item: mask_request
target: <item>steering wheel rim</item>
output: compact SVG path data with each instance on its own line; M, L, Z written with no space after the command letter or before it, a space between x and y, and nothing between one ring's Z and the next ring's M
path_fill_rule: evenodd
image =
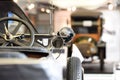
M9 21L9 20L12 20L12 21L17 21L18 23L21 23L21 25L18 27L18 25L17 25L18 28L20 28L20 26L24 24L26 28L27 27L28 30L29 30L29 33L30 33L30 39L31 39L28 45L24 45L23 43L19 43L19 45L18 46L23 46L23 45L25 46L32 46L34 42L35 36L34 36L34 30L32 27L27 21L24 20L19 18L13 18L13 17L3 17L3 18L0 18L0 25L2 22ZM16 28L16 31L14 30L14 33L12 34L12 36L15 36L18 30L20 30ZM2 33L0 32L0 36L2 36ZM4 26L5 27L5 25ZM22 34L21 34L22 35ZM20 44L21 44L21 45Z

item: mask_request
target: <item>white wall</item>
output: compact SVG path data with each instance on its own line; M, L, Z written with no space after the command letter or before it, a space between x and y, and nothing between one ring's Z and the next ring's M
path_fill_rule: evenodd
M107 52L106 50L107 55L106 53L107 57L106 60L111 61L119 61L120 59L120 12L117 10L111 11L107 10L109 11L103 11L103 17L105 20L105 24L103 25L105 32L104 30L102 38L105 42L106 40L107 45L106 43L107 46L107 50L106 48ZM106 32L106 30L112 32L114 32L114 34L109 34L111 33Z
M63 11L59 10L61 11L56 11L54 15L54 30L55 32L59 31L62 27L66 27L69 26L70 27L67 23L71 24L69 23L70 21L70 16L71 12L69 11Z

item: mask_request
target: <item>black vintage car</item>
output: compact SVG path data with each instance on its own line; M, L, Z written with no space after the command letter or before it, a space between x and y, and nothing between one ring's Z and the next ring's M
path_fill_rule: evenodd
M82 54L85 59L87 59L92 58L90 62L90 60L88 61L87 60L83 62L87 63L86 62L88 63L89 61L91 64L94 60L93 57L96 56L97 56L100 61L100 70L103 70L104 66L104 60L106 57L106 43L104 41L100 40L101 36L102 36L103 26L103 18L101 17L102 13L100 12L89 10L83 9L79 9L77 10L71 14L71 24L72 28L76 34L74 38L74 41L73 41L78 47Z
M53 46L58 48L61 46L59 42L63 41L62 45L65 41L69 41L70 38L70 41L73 35L71 34L66 36L62 30L57 34L57 38L52 35L48 35L40 34L39 33L19 6L11 0L0 0L0 80L63 80L63 68L59 66L59 65L52 56L52 52L50 51L48 47L43 46L39 40L41 38L48 38L50 41L52 38L53 42L52 43ZM65 71L66 76L64 78L68 80L82 80L82 74L80 58L79 60L77 57L73 57L69 56L68 63ZM53 40L53 37L56 38ZM70 31L69 28L68 31ZM51 45L51 40L50 43Z

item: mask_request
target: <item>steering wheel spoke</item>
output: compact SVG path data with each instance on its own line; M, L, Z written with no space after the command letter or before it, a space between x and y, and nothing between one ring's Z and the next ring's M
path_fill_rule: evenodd
M18 31L19 29L22 24L20 21L17 26L15 28L12 33L14 36Z
M4 46L8 46L9 44L9 42L5 42L1 45Z

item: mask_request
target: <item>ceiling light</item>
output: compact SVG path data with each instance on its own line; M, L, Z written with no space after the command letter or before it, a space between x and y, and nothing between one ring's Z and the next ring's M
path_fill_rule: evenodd
M35 4L31 3L28 7L29 10L33 9L35 6Z
M45 12L45 8L41 8L41 11L44 12Z
M67 11L71 11L71 8L67 8Z
M72 7L71 10L71 11L75 11L76 9L76 7Z
M114 4L108 3L108 8L109 10L113 10L114 6L112 5Z
M50 13L50 10L48 9L45 10L47 11L45 12Z
M67 8L67 11L75 11L76 9L76 7L71 7Z
M12 0L16 3L19 1L17 0Z

